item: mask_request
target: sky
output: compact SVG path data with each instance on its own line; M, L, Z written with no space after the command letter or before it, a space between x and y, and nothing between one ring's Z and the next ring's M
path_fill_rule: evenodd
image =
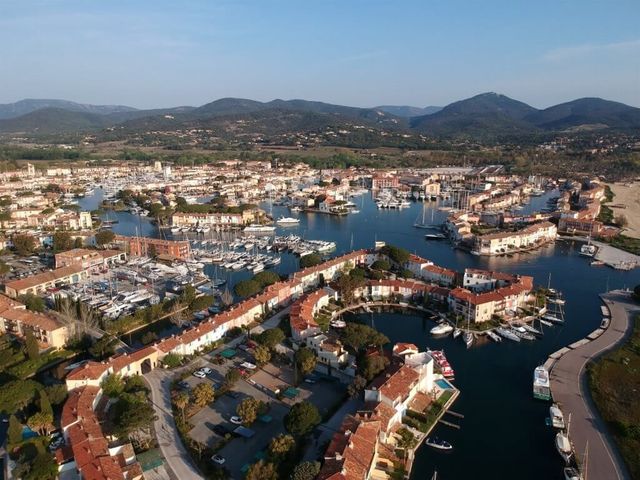
M491 90L542 108L581 97L596 96L640 107L640 0L464 0L0 0L0 103L9 103L24 98L57 98L95 104L119 104L142 108L201 105L221 97L241 97L264 101L297 98L364 107L383 105L439 106Z

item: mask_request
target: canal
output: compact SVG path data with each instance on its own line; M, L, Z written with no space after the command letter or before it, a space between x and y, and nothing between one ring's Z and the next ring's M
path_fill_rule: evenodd
M423 203L415 203L403 210L378 210L370 195L353 199L361 212L343 217L309 213L299 213L300 223L292 227L278 227L277 235L292 233L310 239L336 241L336 255L358 248L371 248L376 240L399 246L450 269L477 268L510 272L533 276L537 285L548 285L562 291L566 299L566 322L563 326L547 327L543 339L532 342L483 343L467 350L462 343L451 338L434 339L427 334L431 325L420 316L384 313L367 316L363 321L372 322L393 341L413 342L422 348L443 348L456 372L455 383L462 393L452 409L464 415L460 431L444 426L437 427L436 434L452 443L455 448L451 454L442 454L423 446L418 452L412 476L415 480L430 478L436 469L440 479L489 478L517 478L521 480L562 479L562 464L554 448L552 432L545 424L549 404L532 399L532 376L534 367L546 361L547 355L583 337L599 326L601 319L598 294L608 289L631 287L640 283L640 271L618 271L605 267L590 267L590 260L578 254L580 243L559 241L534 252L515 254L509 257L476 257L452 248L447 241L424 241L425 231L411 226L422 215ZM116 211L119 223L113 226L116 233L135 234L137 229L144 234L158 236L157 228L146 218ZM249 272L228 273L208 265L205 271L211 275L225 276L232 287L237 281L252 276ZM284 254L277 271L285 276L298 268L296 256ZM437 209L435 201L424 204L426 218L437 222L445 219L448 212ZM286 207L273 206L273 218L295 216ZM553 191L541 197L534 197L531 205L523 210L542 207ZM79 202L83 208L94 209L99 202L93 196Z

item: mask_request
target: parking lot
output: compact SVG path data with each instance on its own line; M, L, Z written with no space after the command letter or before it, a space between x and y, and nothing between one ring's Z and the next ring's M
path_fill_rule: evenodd
M212 403L202 409L189 420L194 427L189 433L193 439L212 447L223 440L223 435L214 432L214 427L221 426L231 432L237 427L229 419L236 414L237 405L245 398L253 398L265 402L269 407L267 423L259 419L249 427L256 433L250 438L235 436L217 453L226 459L224 466L231 472L232 478L244 478L243 468L260 459L265 453L271 438L285 432L283 420L291 406L298 401L307 400L316 405L321 414L328 412L335 404L341 402L346 388L338 382L319 380L313 383L304 382L297 387L299 394L295 399L286 398L279 400L271 390L287 388L293 385L293 371L292 367L267 364L262 369L246 370L247 377L238 381L232 388L232 394L221 395ZM212 356L203 356L199 365L210 367L213 371L202 380L191 375L184 381L192 388L200 382L208 382L218 387L223 383L225 375L230 368L241 368L240 364L246 361L253 362L253 358L249 352L237 350L237 356L220 364L212 360Z

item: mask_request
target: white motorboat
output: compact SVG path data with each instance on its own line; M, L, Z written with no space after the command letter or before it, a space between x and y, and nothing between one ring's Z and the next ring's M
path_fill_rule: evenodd
M451 333L454 329L454 327L449 324L445 322L440 324L439 324L431 329L430 332L433 335L445 335Z
M557 432L555 439L555 445L558 452L563 459L568 465L573 455L571 444L567 433L561 432Z
M244 228L244 233L272 233L275 231L275 227L273 226L256 224L252 224Z
M277 224L282 225L296 225L300 223L300 220L296 218L290 217L282 217L277 220Z
M453 338L457 338L458 337L462 334L462 330L458 328L456 328L453 333Z
M597 251L597 247L596 246L589 243L590 244L583 245L581 246L580 251L580 255L586 256L589 257L594 257Z
M565 427L564 415L558 405L554 403L549 410L550 415L551 423L553 427L558 429L563 430Z
M515 334L514 332L502 327L498 327L495 329L495 333L496 333L502 337L513 341L520 342L520 337Z
M542 318L550 322L559 324L564 323L564 320L552 314L548 313L544 315L543 314Z
M447 238L445 234L439 233L434 233L430 234L427 234L424 236L426 240L442 240Z
M426 439L425 443L429 446L436 449L448 451L453 449L453 446L448 442L444 440L442 440L437 437L430 437Z
M499 343L502 341L502 337L501 337L492 331L491 332L490 330L486 332L487 337L491 339L493 341L497 343Z

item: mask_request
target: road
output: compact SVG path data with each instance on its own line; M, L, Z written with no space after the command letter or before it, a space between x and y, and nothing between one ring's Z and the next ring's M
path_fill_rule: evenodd
M588 461L587 472L589 479L616 480L632 480L603 420L598 414L589 392L585 367L587 363L613 348L627 338L632 329L632 317L639 308L630 298L628 294L617 291L601 295L611 311L611 324L603 334L594 340L566 353L555 364L551 372L551 387L554 400L560 404L566 417L571 413L570 437L577 455L582 460L588 441Z
M144 376L151 389L152 402L157 417L154 426L159 446L168 466L175 476L180 479L205 479L192 462L189 454L183 444L176 427L172 412L170 394L170 381L177 371L169 371L161 369L156 369Z

